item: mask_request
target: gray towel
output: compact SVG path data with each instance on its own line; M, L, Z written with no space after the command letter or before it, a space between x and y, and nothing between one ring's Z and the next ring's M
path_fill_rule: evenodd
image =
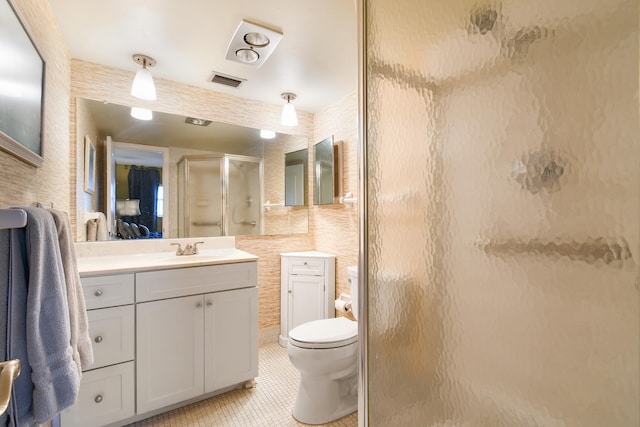
M27 272L26 233L25 229L11 229L9 233L9 239L8 249L9 253L8 292L7 359L19 359L21 363L21 372L14 382L14 386L12 391L11 404L8 411L11 426L30 427L35 424L32 405L33 385L31 377L31 369L27 352Z
M57 229L59 246L64 272L66 287L66 293L69 312L70 330L70 343L74 351L73 358L77 365L79 374L93 364L93 354L86 309L85 300L78 270L75 251L69 218L66 212L51 209L49 211L53 217Z
M28 288L26 312L26 338L28 361L32 369L33 393L33 413L36 422L43 423L50 420L62 410L72 405L77 399L80 381L77 366L73 359L73 350L70 343L69 311L67 302L64 270L61 257L56 226L52 215L44 209L27 207L23 209L27 212L26 243L28 266Z

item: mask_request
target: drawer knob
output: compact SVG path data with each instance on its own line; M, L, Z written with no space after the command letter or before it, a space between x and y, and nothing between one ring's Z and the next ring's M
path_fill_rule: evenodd
M308 265L308 262L305 261L304 264L305 266Z
M200 302L199 301L196 305L197 308L201 308L202 307L202 303Z
M207 301L207 307L211 307L213 304L211 301Z
M97 395L94 400L97 403L101 403L103 400L103 396L101 395Z
M96 290L94 294L97 297L99 297L103 295L103 291L101 290Z
M93 340L97 343L101 343L103 341L103 337L102 336L98 336Z

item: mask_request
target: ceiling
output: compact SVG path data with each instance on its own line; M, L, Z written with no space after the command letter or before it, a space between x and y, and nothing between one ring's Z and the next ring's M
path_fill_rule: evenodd
M153 76L272 104L282 104L281 92L292 92L298 94L294 104L299 111L316 113L357 89L357 26L355 2L351 0L244 0L240 1L204 0L175 1L170 0L49 0L51 7L69 50L71 57L132 71L132 78L139 66L132 60L132 54L141 53L152 57L158 62L151 70ZM237 27L243 19L281 31L283 35L272 56L260 67L225 60L227 47ZM206 81L213 71L247 80L238 88L232 88Z

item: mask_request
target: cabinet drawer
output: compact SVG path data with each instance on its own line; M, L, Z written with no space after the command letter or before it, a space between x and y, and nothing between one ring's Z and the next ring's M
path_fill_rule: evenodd
M307 275L324 275L325 270L324 265L325 260L320 258L290 258L288 261L289 266L288 271L289 274Z
M122 362L129 361L134 359L134 305L130 305L89 311L88 310L89 330L92 342L94 358L94 363L91 369L97 368Z
M103 425L127 418L135 415L134 398L134 362L129 362L83 373L78 398L75 404L61 413L61 421L62 427L81 427Z
M120 305L133 304L134 300L134 274L125 274L123 275L112 275L89 277L85 277L81 278L86 304L87 310Z
M245 262L239 263L215 265L136 273L136 302L148 301L214 292L257 286L257 262Z

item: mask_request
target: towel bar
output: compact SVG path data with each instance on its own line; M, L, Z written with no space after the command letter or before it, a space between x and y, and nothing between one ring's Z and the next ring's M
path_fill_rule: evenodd
M0 363L0 415L4 414L9 404L13 382L20 373L20 361L16 359L14 360L7 361Z

